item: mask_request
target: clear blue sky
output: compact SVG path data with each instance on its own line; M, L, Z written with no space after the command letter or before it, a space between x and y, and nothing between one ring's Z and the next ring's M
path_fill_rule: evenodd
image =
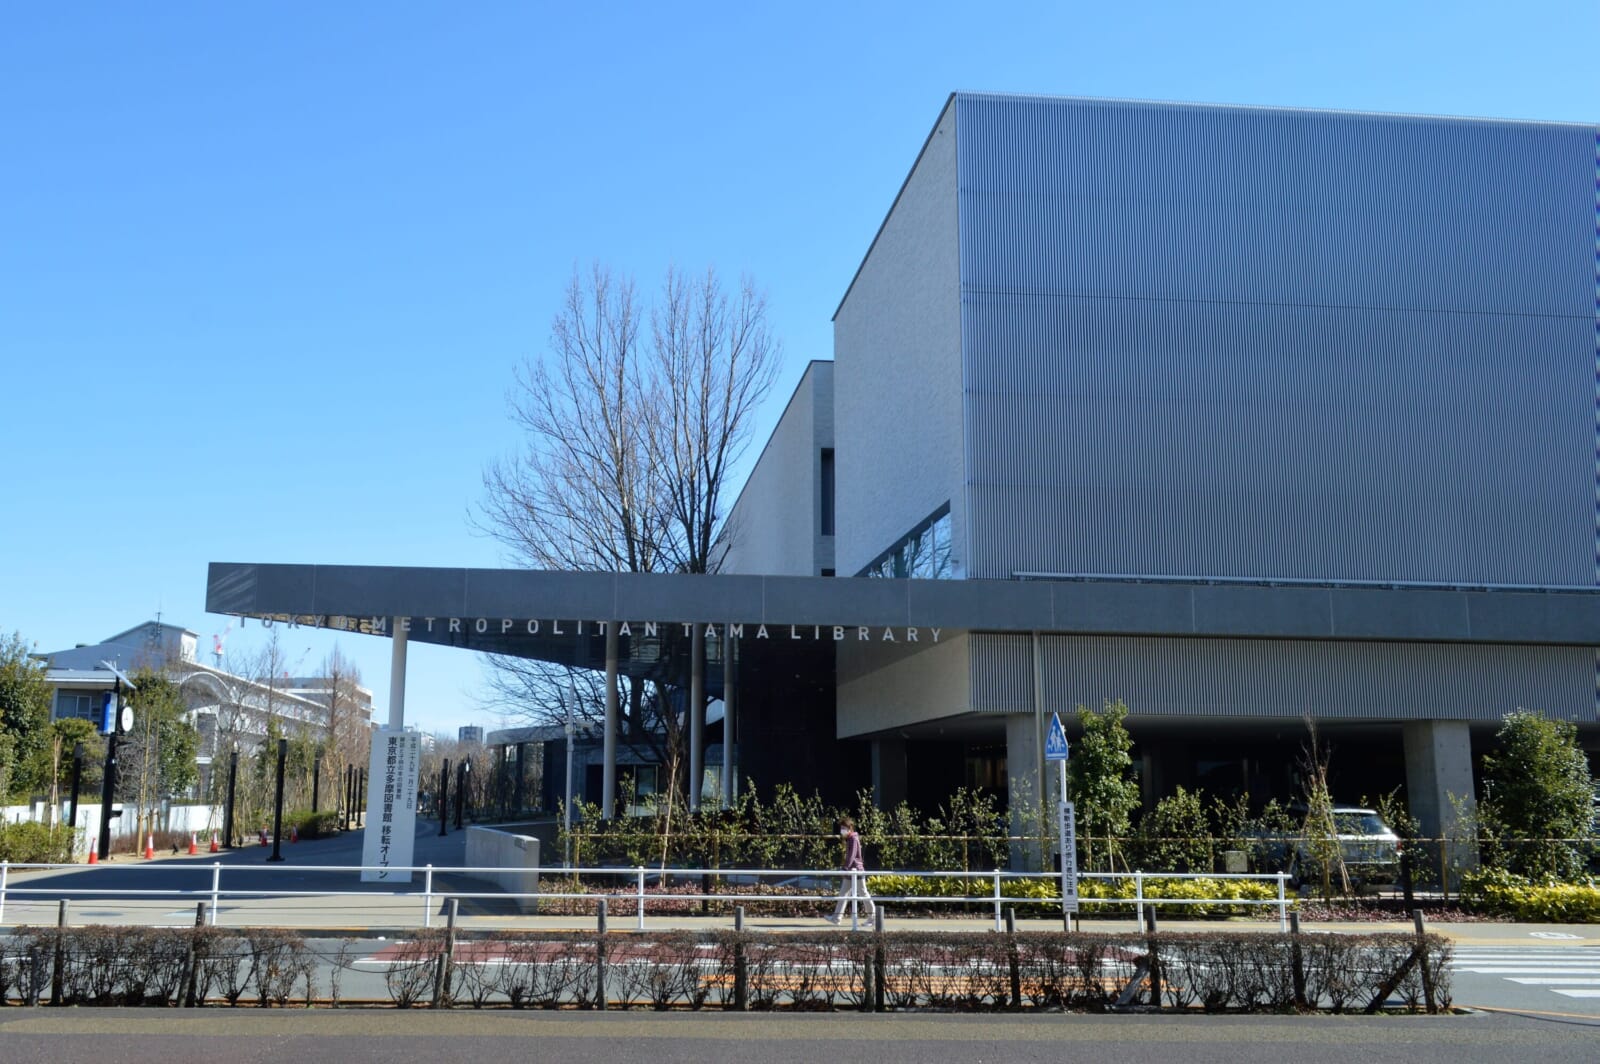
M157 614L210 638L226 621L203 612L208 561L497 565L499 551L467 527L484 464L516 442L504 413L513 364L545 349L551 319L572 266L599 258L651 287L669 264L751 273L767 291L787 362L765 419L774 420L808 359L831 356L830 316L949 92L968 89L1583 121L1600 121L1597 1L1274 3L782 5L459 3L5 5L0 15L0 434L6 471L0 496L0 625L49 650L104 638ZM468 653L423 647L413 650L407 717L431 731L496 720L482 707L479 663ZM387 640L341 636L382 705L388 691ZM311 669L334 637L297 632L284 648ZM254 625L229 637L230 650L261 642Z

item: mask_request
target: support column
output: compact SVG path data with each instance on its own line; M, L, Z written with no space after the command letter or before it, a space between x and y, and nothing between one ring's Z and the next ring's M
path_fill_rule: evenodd
M1036 871L1042 868L1042 854L1036 838L1048 827L1040 819L1040 788L1035 766L1040 762L1042 747L1034 715L1025 713L1006 715L1008 781L1009 831L1013 837L1027 836L1033 839L1013 842L1010 854L1010 868L1015 871Z
M872 784L875 807L889 811L907 798L907 757L905 740L898 738L881 738L871 741L871 756Z
M618 624L609 620L605 626L606 647L605 714L603 736L603 786L602 815L605 820L612 820L615 814L616 776L616 755L619 707L618 667L619 647Z
M737 694L735 658L735 641L728 636L728 625L723 626L722 645L724 724L722 782L722 800L724 808L732 806L737 794L737 762L736 755L737 733Z
M1429 720L1404 724L1404 746L1408 803L1410 811L1419 821L1423 835L1430 838L1446 838L1458 833L1457 802L1465 812L1475 804L1469 725L1463 721ZM1453 846L1449 863L1462 867L1476 867L1477 852L1455 852Z
M515 815L520 816L526 808L525 792L526 774L526 755L527 743L523 742L515 743L516 765L513 792L513 802L515 809Z
M689 699L690 739L689 808L691 812L699 811L701 803L700 798L704 773L704 730L705 726L704 683L704 624L694 623L691 639L691 669Z
M392 625L391 668L388 728L399 730L404 726L405 691L407 640L409 628L409 618L394 617L391 621Z

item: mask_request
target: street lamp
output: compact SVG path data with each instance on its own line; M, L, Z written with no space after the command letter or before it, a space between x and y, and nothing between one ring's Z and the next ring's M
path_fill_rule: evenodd
M125 685L129 691L136 690L135 685L111 663L102 661L100 665L114 675L113 691L108 695L108 703L102 725L107 737L107 752L103 770L101 815L97 850L99 860L107 860L110 854L110 824L116 784L117 750L119 736L132 729L132 709L122 703L122 690Z

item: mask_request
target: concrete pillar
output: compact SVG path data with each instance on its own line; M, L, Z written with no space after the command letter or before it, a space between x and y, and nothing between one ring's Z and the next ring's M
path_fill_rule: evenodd
M874 739L871 744L872 780L874 803L879 809L890 810L907 798L907 757L905 740L898 738Z
M1007 714L1006 725L1008 779L1009 830L1012 836L1038 836L1041 830L1049 830L1049 823L1041 825L1039 819L1039 796L1037 767L1042 754L1042 743L1034 714ZM1037 842L1013 843L1011 850L1011 869L1017 871L1040 870L1042 858Z
M1475 805L1469 725L1461 721L1430 720L1404 724L1404 747L1409 811L1418 819L1423 836L1430 838L1449 838L1458 833L1456 806L1460 804L1464 813ZM1442 862L1459 867L1476 867L1477 852L1459 843L1447 847ZM1436 856L1439 850L1430 848Z
M404 727L404 717L407 641L409 626L409 618L394 617L392 621L391 671L388 728L398 730Z
M605 820L612 820L615 814L617 739L619 711L619 688L618 671L619 647L618 626L616 622L607 622L605 628L606 641L605 711L603 733L603 782L602 815Z
M724 724L722 782L722 799L724 807L730 807L736 798L737 790L737 694L734 641L727 636L728 628L724 625L722 645Z
M518 741L515 745L515 772L513 792L513 802L515 814L520 815L525 809L526 757L527 743Z
M695 623L691 640L691 672L688 708L690 732L689 810L699 812L704 773L705 692L704 687L704 624Z

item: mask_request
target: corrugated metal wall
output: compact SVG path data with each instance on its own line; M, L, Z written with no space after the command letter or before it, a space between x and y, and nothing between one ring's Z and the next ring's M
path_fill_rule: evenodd
M1308 713L1320 719L1456 719L1493 721L1520 707L1575 721L1593 721L1592 649L1579 647L1045 636L1041 641L1046 706L1053 709L1123 699L1136 715L1296 719ZM971 637L972 708L978 712L1007 713L1033 712L1029 637L977 633Z
M1027 571L1576 584L1596 579L1595 135L1588 127L1015 97L957 97L968 576L996 578Z

